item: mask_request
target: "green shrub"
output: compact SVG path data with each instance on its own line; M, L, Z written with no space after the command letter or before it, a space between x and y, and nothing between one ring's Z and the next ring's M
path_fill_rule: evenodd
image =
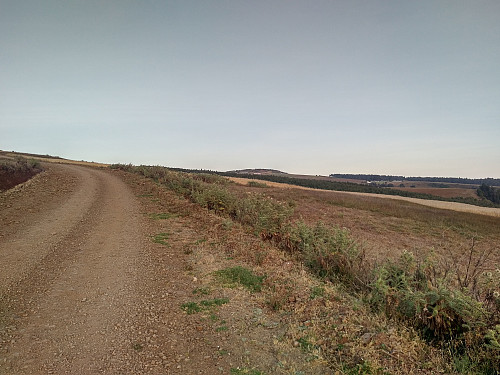
M354 287L363 289L367 283L366 280L364 253L360 249L356 242L350 236L347 230L332 226L327 226L321 222L316 223L313 227L302 222L299 222L287 228L288 236L281 241L281 246L289 250L299 252L306 266L310 268L314 273L321 277L331 279L339 279Z
M242 224L251 226L254 229L255 233L267 235L280 234L283 230L284 224L287 222L293 213L293 209L288 204L271 199L259 194L252 194L247 197L237 201L233 218Z
M236 199L231 193L224 188L218 185L203 185L202 187L193 191L191 197L193 201L201 206L214 211L221 214L226 212L229 214L235 211L235 207Z
M384 311L390 316L410 321L413 325L420 328L432 338L448 338L455 337L472 328L484 326L487 314L482 305L470 296L459 290L453 290L446 286L442 279L436 287L426 280L424 270L416 264L411 253L404 252L398 261L387 261L375 271L375 278L372 284L370 296L370 303L375 310Z

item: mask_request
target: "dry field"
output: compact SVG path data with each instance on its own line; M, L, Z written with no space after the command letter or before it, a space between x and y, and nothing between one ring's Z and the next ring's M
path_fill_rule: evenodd
M251 181L255 181L266 184L268 186L283 189L293 189L325 192L334 195L353 195L359 197L370 197L378 199L401 200L420 205L442 209L450 210L454 211L500 217L500 208L495 208L483 207L455 202L451 202L428 200L416 198L368 193L328 191L293 185L268 181L255 180L244 178L240 178L230 177L229 179L234 182L241 185L246 185ZM445 195L453 196L447 193L440 195L437 192L435 193L430 192L430 189L420 189L423 191L417 191L417 189L413 189L410 191L420 192L446 197ZM431 190L451 190L455 191L468 190L470 189L459 189L435 188ZM454 196L465 196L467 195L452 195Z
M412 192L417 193L428 194L446 198L464 197L466 198L470 197L471 198L477 198L476 189L456 188L443 188L421 187L417 187L413 188L407 187L402 188L398 187L394 189Z
M480 207L452 202L443 202L395 196L387 196L364 193L326 191L264 181L268 188L252 188L247 186L249 179L231 178L236 184L231 188L242 194L250 190L260 192L279 200L295 202L295 219L311 223L319 221L348 229L356 239L362 242L371 259L382 260L388 257L397 257L404 250L411 251L418 257L423 258L432 250L445 257L451 253L461 255L469 250L474 237L476 251L495 249L492 269L500 263L500 209Z

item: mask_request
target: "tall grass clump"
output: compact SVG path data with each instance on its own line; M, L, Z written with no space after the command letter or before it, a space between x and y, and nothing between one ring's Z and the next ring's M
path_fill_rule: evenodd
M387 261L375 268L367 300L375 312L383 312L389 317L403 321L419 330L424 338L435 344L440 343L454 358L457 369L468 367L466 373L476 373L495 374L500 368L500 346L497 342L500 338L498 309L487 301L472 293L470 289L457 287L455 280L461 271L457 269L454 274L450 272L436 273L434 258L417 262L411 252L403 252L399 259L392 261ZM491 277L491 273L487 272L477 277L481 279Z
M251 194L246 197L239 200L234 213L233 218L242 224L247 225L253 228L255 233L264 236L274 236L283 233L285 225L289 220L293 213L294 209L287 203L268 198L260 194Z
M312 226L300 221L287 227L287 232L285 237L280 239L279 246L292 252L298 253L305 265L314 273L322 278L333 280L340 280L347 284L360 290L366 288L367 284L366 273L366 265L364 252L356 241L351 238L347 230L339 228L335 226L328 226L320 221Z

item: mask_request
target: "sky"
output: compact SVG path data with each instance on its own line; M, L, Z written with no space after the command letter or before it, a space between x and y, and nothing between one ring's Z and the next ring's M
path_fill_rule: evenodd
M500 177L500 1L464 0L334 0L326 1L266 0L261 1L119 0L0 0L0 150L56 155L76 160L156 165L225 171L246 168L270 168L292 173L327 175L331 173L369 173L413 176Z

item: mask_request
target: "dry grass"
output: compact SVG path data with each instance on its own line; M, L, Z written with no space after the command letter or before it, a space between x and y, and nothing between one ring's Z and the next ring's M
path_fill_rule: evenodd
M414 330L370 311L360 296L347 290L345 284L315 278L307 270L298 255L285 253L270 243L262 241L247 228L225 217L215 216L206 210L204 214L197 209L196 222L210 240L211 251L223 251L233 260L251 264L257 274L267 274L261 296L262 306L280 314L280 323L287 325L285 339L275 345L301 347L312 363L327 363L334 373L373 373L414 374L455 373L449 355L423 341ZM499 217L436 208L393 197L389 199L377 195L344 193L301 188L266 182L269 188L259 189L259 193L278 201L293 203L295 210L292 220L301 220L310 225L319 221L349 230L353 238L361 243L371 262L380 262L389 258L397 258L406 250L412 251L417 259L423 259L435 252L444 259L448 257L461 263L473 237L478 253L492 249L491 268L499 263L500 221ZM226 186L232 194L242 197L256 193L256 188L248 187L246 179L231 179L239 183ZM190 207L185 213L186 217L194 215Z
M17 156L21 156L29 158L34 158L39 160L42 162L69 164L103 168L109 166L109 164L93 162L71 160L67 159L59 158L54 158L49 156L41 155L36 155L3 151L0 150L0 155L6 158L12 159Z
M430 207L461 212L491 216L496 217L500 217L500 208L481 207L457 202L449 202L429 200L391 195L386 195L369 193L347 192L332 192L328 191L328 193L335 194L339 194L352 195L360 197L369 197L381 199L386 199L410 202L411 203L422 205ZM287 184L266 181L266 184L273 187L285 189L295 189L317 191L323 191L323 190ZM234 182L239 184L246 185L250 181L256 181L251 179L230 177L229 179ZM431 189L434 190L446 190L444 189Z
M428 201L429 205L418 204L408 200L369 194L337 192L287 186L266 182L272 187L262 190L266 195L278 200L295 202L294 220L302 220L311 224L321 221L325 223L348 229L354 238L361 243L368 257L376 263L388 258L397 258L405 250L413 252L418 259L424 259L431 250L444 257L452 253L461 254L467 251L474 237L476 241L476 246L479 251L498 248L500 241L500 217L476 214L432 207L432 203L442 203L453 206L459 203ZM230 188L236 193L244 195L250 189L244 185L234 185ZM496 250L492 260L500 264L500 251ZM471 208L482 210L482 207L471 206ZM245 184L247 180L243 179L237 182Z
M397 187L394 189L405 191L413 192L417 193L428 194L445 198L465 197L466 198L478 198L476 193L476 189L454 188L433 188L425 187L421 188Z

